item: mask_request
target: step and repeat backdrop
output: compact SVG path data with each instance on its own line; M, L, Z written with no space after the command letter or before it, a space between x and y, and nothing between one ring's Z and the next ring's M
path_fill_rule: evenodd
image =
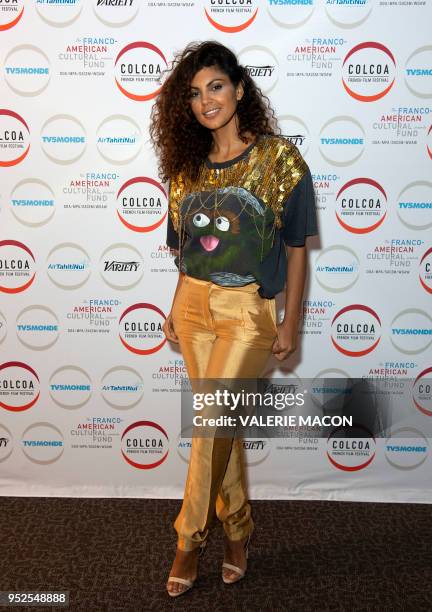
M321 237L309 241L309 274L299 335L300 350L286 362L268 361L266 377L294 377L300 390L305 378L377 378L386 382L390 400L397 398L402 379L411 379L403 418L389 419L381 436L365 431L359 438L334 435L323 439L307 436L244 439L251 498L432 502L431 473L432 355L432 69L432 1L310 0L55 0L0 0L0 344L0 493L4 495L182 497L191 441L180 422L180 390L186 371L179 349L165 340L162 330L177 280L177 269L165 243L168 185L161 183L148 131L150 112L172 58L190 41L217 40L232 48L274 106L283 134L297 145L312 170L316 192ZM317 412L335 390L322 384L314 387Z

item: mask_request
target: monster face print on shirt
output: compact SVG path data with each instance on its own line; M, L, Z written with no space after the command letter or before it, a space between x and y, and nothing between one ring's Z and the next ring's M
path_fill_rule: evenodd
M227 187L209 191L191 193L183 201L180 207L180 214L183 220L184 229L188 237L182 264L182 271L197 278L209 279L219 285L232 286L241 286L254 281L259 276L258 263L261 258L266 256L271 247L273 234L274 216L271 209L267 208L247 190L240 187ZM260 257L251 256L251 252L259 255Z
M317 234L317 224L313 184L310 170L296 147L282 136L261 135L238 156L225 162L212 162L207 159L202 162L195 180L181 173L170 179L169 196L169 211L167 229L167 245L179 252L174 262L180 270L190 276L224 286L241 286L256 281L259 285L258 293L263 297L271 298L285 287L287 269L286 246L304 246L306 236Z

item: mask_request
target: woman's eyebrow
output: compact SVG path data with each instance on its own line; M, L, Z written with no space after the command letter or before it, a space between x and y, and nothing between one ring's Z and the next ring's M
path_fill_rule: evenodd
M213 79L208 83L205 85L207 86L211 85L213 82L218 81L222 81L225 79L222 77ZM191 86L191 89L198 89L197 87Z

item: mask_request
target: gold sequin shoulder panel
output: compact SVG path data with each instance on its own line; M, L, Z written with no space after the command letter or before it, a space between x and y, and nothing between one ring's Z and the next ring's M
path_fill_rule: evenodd
M190 181L179 175L170 181L169 196L169 211L175 231L178 231L179 221L179 207L183 199L191 192L199 192L232 186L243 187L262 200L264 204L272 209L275 216L275 226L279 229L282 225L281 216L284 202L307 171L307 165L296 146L281 136L261 136L247 157L226 168L208 168L204 162L201 166L198 177L195 181Z

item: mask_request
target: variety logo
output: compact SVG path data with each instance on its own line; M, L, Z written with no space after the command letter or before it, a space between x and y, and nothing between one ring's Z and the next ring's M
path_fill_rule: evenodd
M41 137L42 149L48 158L53 162L64 165L76 162L84 153L87 143L87 137L84 127L79 120L72 116L64 114L59 114L48 119L44 124L41 130Z
M48 56L40 49L32 45L19 45L11 50L6 56L4 65L5 79L7 83L14 93L25 96L32 96L40 94L48 85L50 78L50 62Z
M50 221L54 214L55 210L55 197L53 192L49 185L36 178L21 180L14 188L10 197L10 209L15 218L24 225L30 227L35 227L40 226Z
M426 460L429 454L429 443L427 439L419 430L409 427L401 427L393 432L389 438L385 441L385 455L386 459L391 466L400 470L411 470L420 467Z
M117 196L117 214L119 219L128 229L138 232L149 232L154 230L161 226L165 221L168 212L167 201L167 194L163 186L158 182L148 177L135 177L123 184L119 190Z
M397 210L398 216L404 225L410 229L417 230L426 230L432 227L431 213L432 209L432 183L425 181L417 181L409 184L402 190L397 199Z
M35 370L25 363L17 361L11 361L0 364L0 407L13 412L19 412L30 409L36 403L39 398L40 392L40 383L39 378Z
M429 248L422 257L420 261L420 266L419 279L422 286L428 293L432 293L432 248Z
M122 94L131 99L137 101L147 101L156 97L161 90L160 81L163 71L168 68L167 61L162 51L152 43L138 41L129 44L120 51L115 61L115 82Z
M19 164L27 155L30 148L30 130L25 120L18 114L12 110L4 109L0 109L0 167L9 167Z
M62 0L58 1L46 0L38 0L36 4L36 11L44 22L53 27L64 27L72 24L80 16L82 9L82 0Z
M387 196L381 185L375 181L369 178L358 178L350 181L343 185L337 194L336 199L336 217L340 225L346 230L352 233L359 234L364 234L376 230L383 222L387 214L386 208Z
M267 48L260 46L250 46L241 51L238 56L241 63L245 68L250 77L254 80L263 93L268 94L274 88L278 81L279 69L277 57Z
M305 24L311 16L315 8L316 3L315 0L267 0L267 11L273 21L278 25L282 27L299 27Z
M432 344L432 318L425 312L415 308L403 310L396 315L390 325L390 339L393 345L400 351L406 354L416 354L424 351Z
M367 435L360 437L338 437L339 432L344 430L343 427L335 429L330 435L327 440L327 456L331 464L338 469L347 472L354 472L364 469L369 466L375 457L376 453L376 441L372 433L368 429L357 423L353 423L353 428L358 431Z
M160 350L166 342L166 338L162 328L164 322L166 318L164 314L157 306L147 303L139 303L131 306L124 311L120 318L119 323L120 329L119 336L122 343L128 350L136 354L142 355L146 355L154 353Z
M358 26L364 23L369 16L372 10L372 4L371 0L342 0L326 0L325 9L330 21L339 27L346 28L350 28Z
M39 422L31 425L23 432L21 443L24 454L29 460L38 465L49 465L60 459L64 450L64 440L63 435L59 428L47 422Z
M58 339L59 335L59 321L57 315L49 308L43 305L33 305L25 308L17 315L16 324L17 336L20 342L28 348L35 350L44 350L53 346Z
M254 21L258 13L257 0L238 0L235 5L229 0L205 0L204 13L211 25L220 31L226 33L237 33L249 27Z
M110 287L121 290L133 288L139 283L143 275L143 260L139 251L130 245L125 243L118 243L107 248L102 254L100 261L100 273L103 279Z
M365 133L363 128L357 120L347 116L337 116L327 122L321 130L320 134L319 145L320 151L324 159L332 165L341 166L347 166L357 161L361 156L364 150L365 144Z
M50 395L54 402L62 408L73 409L79 408L85 405L90 399L92 392L92 387L90 377L82 368L71 365L67 365L56 370L51 376L49 382L49 387Z
M75 289L83 286L87 281L91 273L90 260L89 256L85 250L79 245L72 243L63 243L54 247L49 253L47 259L47 272L50 279L55 285L63 289Z
M371 353L377 346L381 337L381 322L376 312L367 306L359 304L354 304L345 307L336 313L332 321L332 332L331 339L334 347L341 353L350 357L360 357Z
M412 395L414 404L419 411L426 416L432 416L432 381L431 376L432 372L432 368L428 368L420 372L413 383Z
M279 117L279 124L281 129L282 135L294 145L297 147L303 157L305 157L309 149L310 143L310 133L305 123L298 117L290 115L283 115Z
M342 79L343 86L349 95L355 99L362 102L370 102L375 101L385 96L391 89L395 81L396 63L392 53L389 49L380 43L376 42L364 42L353 47L347 54L343 62L342 67L343 72Z
M130 117L123 115L112 115L103 120L97 130L97 147L100 154L107 162L118 164L125 164L130 162L135 159L141 150L142 144L142 135L138 124Z
M0 0L0 32L7 30L15 26L20 20L24 12L24 0Z
M163 463L167 458L169 451L169 441L168 436L164 429L157 423L146 420L142 420L129 425L123 433L121 439L122 445L121 449L122 455L129 465L139 469L154 469Z
M139 372L132 368L125 366L117 366L107 371L104 375L101 382L101 393L103 398L109 406L118 409L129 409L139 404L143 396L144 390L144 382Z
M405 67L405 82L410 92L421 98L432 98L432 45L417 48L408 58Z
M257 438L244 438L234 441L233 450L238 456L240 462L242 459L242 455L244 455L244 459L245 465L249 467L256 466L265 462L271 453L272 449L271 439L267 437L266 432L261 428L263 436L261 439Z
M12 453L13 449L13 437L9 429L4 426L0 424L0 463L8 459Z
M93 0L93 10L98 19L105 25L111 27L118 27L128 25L134 20L139 10L141 3L137 0Z
M334 292L343 292L353 287L359 278L360 264L356 253L349 248L342 245L335 245L322 250L316 260L315 265L315 276L318 282L324 289Z
M29 248L21 242L14 240L4 240L0 242L0 291L11 294L18 293L27 289L33 283L35 276L35 259L33 254Z

